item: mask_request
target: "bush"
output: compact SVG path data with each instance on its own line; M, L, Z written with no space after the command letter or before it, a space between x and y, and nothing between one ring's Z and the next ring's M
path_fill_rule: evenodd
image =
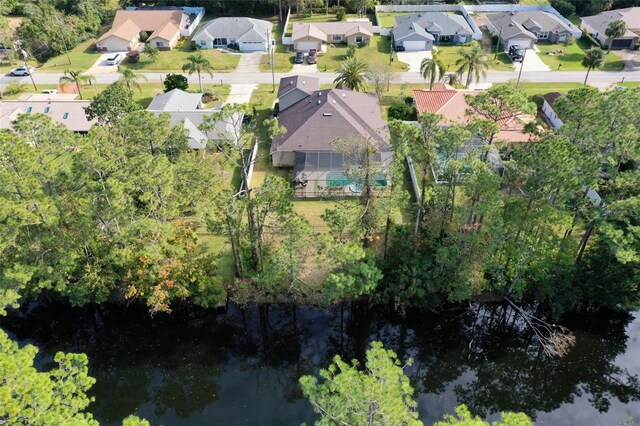
M345 17L345 11L344 7L339 7L336 14L336 19L339 21L343 21Z
M165 79L163 83L164 87L164 92L167 92L174 89L188 90L188 79L184 75L178 74L168 74Z
M12 82L7 85L5 89L4 94L8 96L16 95L22 93L27 89L26 85L22 84L18 82Z
M140 56L140 52L136 50L131 50L133 51L129 51L126 55L130 63L135 63L139 62Z
M347 50L346 57L348 59L352 58L356 56L356 49L357 49L356 45L349 45Z
M150 35L149 33L145 31L141 31L139 35L140 41L143 43L147 41Z
M192 51L200 50L199 49L199 45L194 41L190 41L189 45L189 49Z
M575 14L576 10L574 5L564 0L551 0L551 6L559 12L563 16L568 19Z
M388 119L395 119L405 121L411 121L417 119L417 113L414 107L409 105L403 100L395 100L388 110Z
M365 47L369 45L370 41L371 40L367 39L360 43L358 43L358 47L361 48Z
M542 108L544 100L542 95L538 94L536 94L529 97L529 100L536 104L536 105L539 109Z

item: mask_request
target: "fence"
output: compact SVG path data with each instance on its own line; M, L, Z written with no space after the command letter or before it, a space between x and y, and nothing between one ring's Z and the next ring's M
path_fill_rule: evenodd
M282 35L282 45L293 45L292 38L291 36L287 36L287 27L288 29L291 13L291 8L289 8L287 12L286 18L284 24Z
M182 7L182 10L190 14L196 15L196 17L190 24L187 28L180 30L181 36L186 37L190 37L198 26L203 18L205 14L205 9L200 7Z
M415 171L411 157L407 155L406 158L407 163L409 172L410 174L412 185L417 203L420 205L422 204L421 193L417 180L416 176Z

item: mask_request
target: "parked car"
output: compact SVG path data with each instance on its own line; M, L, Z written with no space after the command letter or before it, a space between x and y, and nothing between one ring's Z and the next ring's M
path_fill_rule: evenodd
M294 59L294 64L303 64L304 62L304 53L299 51L297 51L295 56Z
M511 46L510 46L508 51L507 54L513 63L514 62L522 62L524 58L524 50L517 46L513 45Z
M58 91L55 89L46 89L41 91L42 94L58 94Z
M12 76L27 76L34 72L34 68L30 66L26 67L22 66L14 69L10 71L9 75Z
M395 47L394 45L394 50L397 52L403 52L405 51L405 47L404 46L400 46L396 45Z
M307 63L310 64L316 64L317 62L317 50L315 49L311 49L308 54L307 57Z
M118 53L117 53L112 56L108 57L107 61L107 65L118 65L122 59L122 55Z

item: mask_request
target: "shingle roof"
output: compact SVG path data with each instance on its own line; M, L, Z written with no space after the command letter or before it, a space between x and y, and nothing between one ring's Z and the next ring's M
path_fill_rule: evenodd
M431 33L438 33L442 35L472 35L474 31L463 16L450 13L438 12L427 12L423 13L397 16L395 26L393 31L395 40L399 40L411 34L416 33L425 36L422 32ZM430 39L434 39L430 33Z
M445 123L452 124L463 125L470 124L473 120L474 114L469 115L470 108L465 98L466 95L477 95L483 91L465 90L432 90L414 89L413 91L417 111L419 115L426 112L443 115ZM524 128L524 121L529 120L529 117L520 117L520 119L514 119L502 120L497 123L501 129L497 136L498 139L510 142L524 142L529 141L529 136L523 132Z
M90 101L80 100L47 100L43 101L21 100L15 101L0 101L0 128L5 129L11 128L13 122L19 114L28 113L43 113L50 117L53 121L64 125L67 129L77 132L88 132L96 120L89 121L85 114L85 108L90 105Z
M581 18L583 22L599 33L604 35L610 21L621 19L627 24L627 30L624 37L635 37L640 35L640 7L632 7L630 8L613 10L602 12L596 15Z
M111 29L98 38L98 42L112 36L116 36L125 40L130 40L137 34L142 31L151 32L149 39L158 36L161 31L163 39L171 39L180 29L181 24L187 17L186 13L181 10L118 10L116 14Z
M551 92L544 95L543 94L543 98L553 110L555 102L559 97L563 96L562 93L558 92Z
M190 93L178 89L174 89L168 92L156 95L149 105L147 109L151 111L170 111L193 110L197 109L201 107L201 102L202 94Z
M346 36L350 36L356 34L361 34L369 36L373 36L373 27L371 22L336 22L314 23L307 23L295 22L293 26L292 39L294 41L310 36L322 40L326 40L329 34L338 34Z
M303 76L296 75L289 77L284 77L280 79L279 88L277 96L279 98L285 95L295 89L298 89L308 94L319 89L320 88L319 79L315 77Z
M310 96L298 102L280 113L278 121L288 131L274 140L271 147L271 152L282 151L332 151L331 142L336 139L352 136L360 136L376 144L380 151L389 151L389 137L386 122L382 120L378 101L375 95L338 89L313 91Z
M237 42L254 42L267 41L267 34L271 34L274 25L268 21L242 17L226 17L214 19L203 24L192 40L207 40L211 41L215 38L235 38Z
M537 32L550 32L555 33L572 32L571 28L559 18L551 13L540 11L516 11L518 12L489 14L485 18L500 32L502 39L510 39L516 37L526 37L532 39L537 39L536 35L532 33L531 29L535 27Z

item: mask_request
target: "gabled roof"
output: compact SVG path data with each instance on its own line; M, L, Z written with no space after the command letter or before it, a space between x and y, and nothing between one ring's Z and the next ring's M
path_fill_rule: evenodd
M623 37L635 37L640 36L640 7L632 7L630 8L613 10L602 12L596 15L581 18L583 22L589 25L594 30L599 33L604 35L609 23L614 20L623 20L627 25L627 31Z
M373 27L370 21L364 22L357 21L353 22L336 22L314 23L307 23L295 22L293 25L292 40L295 41L305 37L312 37L321 40L327 40L328 35L339 34L348 37L356 34L360 34L368 36L373 36Z
M179 89L174 89L168 92L156 95L151 102L147 109L151 111L173 111L192 110L199 109L201 105L202 94L196 93L189 93Z
M541 32L560 33L572 33L572 29L558 17L550 13L542 11L519 11L515 12L510 12L490 14L486 17L500 34L503 39L509 39L517 37L524 37L537 40L537 36L531 31Z
M558 98L563 96L562 93L558 92L551 92L544 95L543 94L543 98L552 109L554 109L554 106L555 102Z
M435 33L443 35L473 35L473 30L464 17L464 16L451 13L437 12L428 12L406 15L396 16L396 23L393 31L395 40L399 40L406 37L411 34L415 33L425 36L421 32Z
M18 100L16 101L0 101L0 128L5 129L11 128L12 122L16 119L18 115L25 113L42 113L47 115L55 122L63 125L69 130L77 132L88 132L96 120L89 121L86 116L85 112L85 108L89 106L90 101L80 100L44 100L40 101L24 100Z
M111 29L98 38L97 42L99 42L113 36L126 40L130 40L137 34L143 31L150 32L150 39L159 36L162 31L162 38L167 39L171 39L179 31L182 24L187 18L187 14L181 10L118 10L116 14Z
M193 40L207 40L211 41L215 38L235 38L237 42L258 41L268 41L268 36L273 30L273 24L268 21L242 17L226 17L214 19L203 24L199 30L193 38Z
M473 120L474 114L469 115L467 111L472 111L465 98L466 95L477 95L483 91L465 90L432 90L414 89L413 92L418 116L426 112L443 115L445 124L464 125L470 124ZM521 117L518 119L510 118L497 122L501 129L497 136L498 139L510 142L526 142L530 140L529 135L524 133L524 125L526 121L531 121L532 117Z
M300 90L308 94L310 94L320 88L319 79L315 77L303 76L296 75L289 77L284 77L280 79L279 88L277 96L279 98L286 95L295 89Z
M272 142L271 153L279 151L291 152L298 151L332 151L332 140L353 136L361 137L375 144L380 151L390 151L387 123L381 118L380 108L377 98L374 94L356 92L338 89L313 91L307 98L303 99L280 113L278 118L279 122L288 131L283 135L279 136Z

